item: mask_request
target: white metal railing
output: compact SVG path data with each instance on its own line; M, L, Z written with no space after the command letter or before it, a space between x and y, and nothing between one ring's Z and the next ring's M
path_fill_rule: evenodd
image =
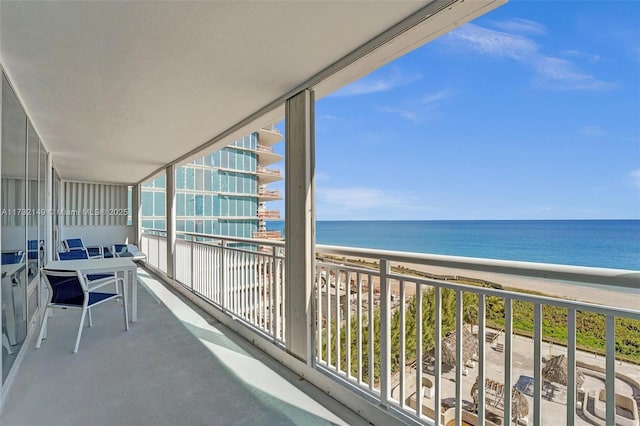
M141 249L146 255L146 262L158 269L166 273L167 269L167 257L166 234L166 230L149 229L145 229L141 237Z
M360 392L364 392L389 409L404 413L417 422L433 421L439 412L441 424L510 424L511 420L533 424L581 424L582 404L592 406L598 394L589 394L590 387L605 389L605 409L600 422L612 425L621 419L616 414L616 395L640 402L640 369L637 364L623 362L625 354L615 350L621 339L636 339L629 344L640 348L640 310L568 300L544 295L503 290L497 285L478 286L481 280L470 280L474 285L460 283L462 277L421 277L407 271L405 264L443 266L464 270L496 272L512 277L543 277L547 280L569 280L627 291L640 288L640 272L430 255L324 246L318 246L316 297L316 364ZM576 319L598 322L602 330L603 343L598 355L579 347L578 339L587 327ZM565 356L567 384L553 383L551 368L554 361L552 354ZM550 324L558 314L565 325L559 338ZM477 317L477 334L466 332L465 320ZM640 307L640 293L631 291L627 296L636 298ZM629 329L616 343L616 330L624 330ZM543 361L543 348L549 351L547 365ZM530 332L521 329L523 321L531 326ZM522 399L526 400L529 410L522 410ZM586 375L589 386L579 383ZM367 262L348 262L353 257Z
M501 274L508 278L543 278L548 282L571 281L627 293L639 301L640 272L419 254L318 245L313 313L316 368L335 378L337 384L376 401L408 422L431 424L440 412L439 424L506 424L513 420L535 424L581 424L583 406L602 406L600 423L615 424L617 396L640 399L640 371L637 352L628 359L616 345L616 330L630 330L618 339L632 339L640 348L640 310L576 301L541 294L517 292L480 280L454 276L415 275L405 265L445 267L466 271L465 277L481 271ZM175 277L182 285L278 345L284 344L284 242L222 237L191 233L177 233ZM142 240L148 263L155 265L154 249L166 253L166 237L145 233ZM601 347L588 349L583 340L587 320L602 328ZM544 371L553 364L555 355L564 355L566 384L558 383ZM595 386L604 389L603 394L590 392ZM560 333L548 324L555 320ZM581 377L587 377L586 385L579 382ZM367 261L352 262L353 257Z
M206 234L183 232L177 232L175 251L176 256L174 279L218 308L242 321L246 324L279 344L284 343L284 270L283 243L279 242L227 237L217 237ZM166 237L147 236L146 231L143 235L143 245L146 235L152 249L154 239L163 240L166 254ZM155 266L153 257L148 256L148 263Z

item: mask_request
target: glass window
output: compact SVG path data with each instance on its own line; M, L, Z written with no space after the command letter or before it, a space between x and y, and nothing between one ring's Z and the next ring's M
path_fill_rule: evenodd
M166 208L166 196L165 192L155 192L154 195L154 200L155 204L154 211L154 216L165 216Z
M185 215L188 216L194 216L195 214L195 198L194 194L185 194L186 210Z
M176 189L186 189L185 176L185 171L183 167L179 167L177 168L176 169L176 180L175 185Z
M1 345L2 355L2 371L1 378L3 383L14 363L27 334L26 308L27 304L27 261L28 257L26 239L27 228L24 214L19 213L27 208L27 177L26 163L27 157L27 119L24 111L7 80L3 75L2 82L2 118L1 177L2 197L0 198L1 210L8 213L1 218L2 260L1 267L2 271L1 290L2 295L11 295L2 299L2 337L8 341L13 353L9 355L5 344ZM35 133L31 128L30 132L32 139Z
M214 195L213 198L213 216L220 216L220 198L218 195Z
M185 179L185 185L184 189L188 189L191 190L195 189L195 169L191 168L184 167Z
M185 201L186 203L186 195L182 193L178 193L177 195L176 193L176 216L185 216L186 214Z
M154 208L154 203L153 192L149 191L142 191L141 197L142 201L142 216L153 216Z
M195 215L198 216L203 216L204 214L204 202L203 195L195 195Z
M201 191L204 189L204 172L206 172L202 169L196 169L195 172L195 189Z

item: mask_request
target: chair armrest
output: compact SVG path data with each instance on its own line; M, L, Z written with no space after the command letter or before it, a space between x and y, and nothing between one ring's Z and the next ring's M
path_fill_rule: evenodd
M98 280L97 284L96 281L90 282L91 286L89 287L89 291L95 291L95 290L107 285L113 284L115 282L122 281L124 284L125 280L123 278L114 276L115 277L110 278L106 278L102 280ZM87 281L86 276L85 274L85 279L88 283L88 279Z

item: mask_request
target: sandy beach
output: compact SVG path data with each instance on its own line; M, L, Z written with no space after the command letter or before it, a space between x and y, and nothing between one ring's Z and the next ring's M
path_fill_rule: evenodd
M589 284L577 285L549 280L525 277L519 277L502 274L454 269L410 264L397 264L401 266L423 272L440 275L456 275L489 281L515 290L528 290L573 300L636 310L640 309L640 289L626 289L616 290L604 289L598 286Z
M501 285L512 290L527 290L572 300L635 310L640 310L640 289L632 289L628 288L612 290L589 284L578 285L573 283L561 282L550 280L501 274L413 264L392 262L392 267L402 267L430 274L450 276L459 276L484 280ZM392 292L398 292L397 285L392 284ZM407 286L406 293L411 294L413 290ZM374 287L378 285L377 278L373 279ZM345 259L360 260L363 258L355 258L344 257Z

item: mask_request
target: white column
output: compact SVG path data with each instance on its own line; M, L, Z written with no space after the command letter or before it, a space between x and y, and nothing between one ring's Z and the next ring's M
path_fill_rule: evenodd
M53 215L57 215L56 207L53 203L53 196L54 180L52 155L47 152L46 192L45 203L45 208L47 213L45 221L45 234L44 238L45 242L45 264L52 260L56 259L55 250L56 251L54 233L54 223L55 219Z
M166 168L166 222L167 254L167 276L171 278L175 278L175 244L176 234L175 229L176 225L175 214L175 166L171 165Z
M285 119L286 134L285 155L285 233L286 237L285 248L286 252L285 265L285 301L286 305L285 334L286 348L293 355L311 365L313 361L313 334L312 295L315 261L315 220L314 213L315 207L314 184L315 156L314 133L314 95L312 90L305 90L286 100Z
M134 244L141 248L142 223L141 220L142 219L141 188L141 184L137 184L132 187L132 221L134 232Z

